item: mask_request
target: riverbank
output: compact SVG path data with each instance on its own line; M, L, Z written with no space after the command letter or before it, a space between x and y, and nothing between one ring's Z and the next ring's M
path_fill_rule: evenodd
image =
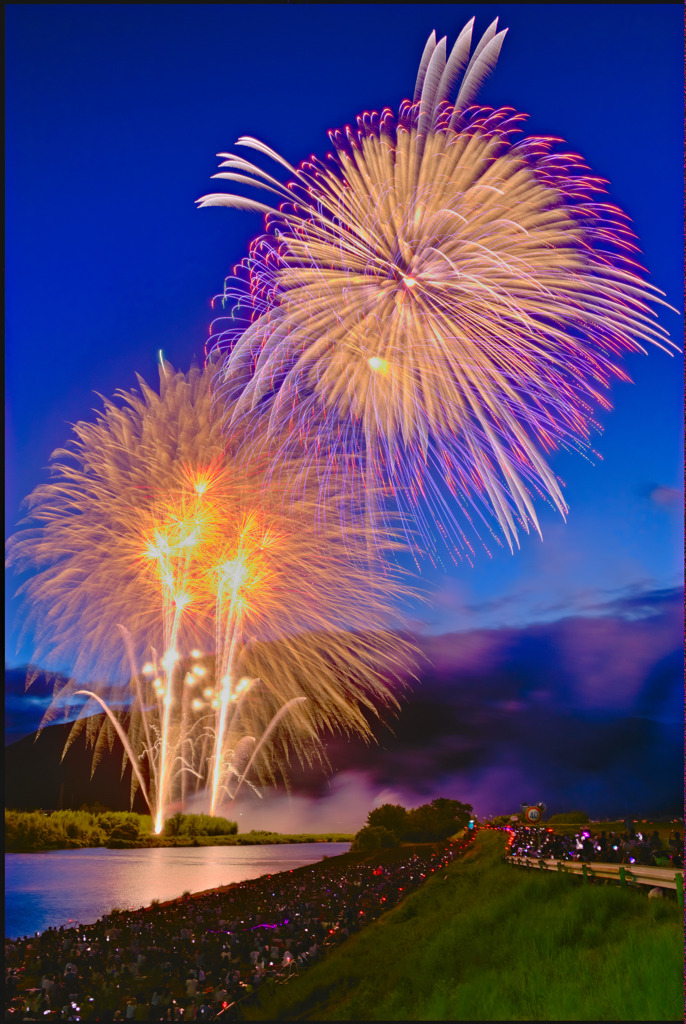
M7 944L6 963L16 971L7 996L18 1018L39 998L42 979L55 982L52 1004L40 1006L39 1014L50 1019L64 991L65 970L84 1020L112 1020L114 1012L137 1006L139 1019L156 1020L167 1016L175 1001L188 1020L226 1008L227 1020L677 1020L682 1011L682 922L679 907L673 898L649 899L646 892L592 884L564 875L521 871L503 863L504 834L484 830L469 847L455 843L412 845L366 855L346 853L319 863L106 916L94 924Z
M160 836L153 833L151 817L130 812L46 811L23 812L5 809L5 851L11 853L33 853L62 850L104 848L115 849L148 849L214 846L242 846L342 842L352 842L353 835L348 833L288 834L257 830L239 834L236 822L202 815L176 815L165 823L165 830Z
M177 899L189 892L203 893L264 876L286 872L348 852L350 843L313 843L309 844L275 844L259 846L116 850L94 848L5 855L5 936L25 936L77 922L91 924L116 908L128 912Z
M584 885L582 880L562 875L523 871L503 863L503 833L479 832L473 848L436 875L394 909L286 985L263 991L241 1003L240 1012L244 1020L437 1020L450 1021L551 1020L679 1020L683 1011L683 920L676 898L649 899L647 892L610 885Z
M139 909L114 912L78 929L49 929L34 937L6 944L6 962L11 971L6 998L20 1020L26 1009L47 1019L69 999L81 1008L79 1020L111 1020L115 1012L138 1007L136 1019L155 1020L166 1017L174 1003L184 1011L184 1019L210 1016L254 993L277 985L295 971L303 970L380 916L463 852L467 843L420 844L366 855L347 853L312 864L191 895ZM49 989L49 1004L42 993Z
M223 837L211 837L205 836L172 838L151 836L135 840L119 840L103 843L83 843L77 839L58 845L28 846L6 843L5 853L39 853L62 850L107 848L112 849L155 849L192 848L213 846L222 847L307 844L312 843L327 843L352 842L354 835L346 833L308 834L286 834L266 832L256 832Z

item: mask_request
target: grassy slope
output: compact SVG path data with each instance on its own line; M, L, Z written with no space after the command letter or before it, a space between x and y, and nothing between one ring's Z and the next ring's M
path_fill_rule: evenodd
M482 832L468 854L308 972L264 998L264 1005L243 1008L246 1020L678 1020L682 1017L683 936L681 913L674 899L649 900L645 891L587 884L568 876L532 873L500 863L505 841L501 833Z

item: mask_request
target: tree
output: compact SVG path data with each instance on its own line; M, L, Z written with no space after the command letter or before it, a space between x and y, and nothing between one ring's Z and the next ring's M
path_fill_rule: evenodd
M440 841L453 835L466 825L472 815L473 809L471 805L444 798L438 798L428 804L423 805L408 812L407 826L405 834L405 838L416 841Z
M181 812L177 812L166 820L164 827L164 834L171 836L179 836L183 830L185 832L185 815Z
M450 836L464 827L473 816L473 809L472 805L444 798L438 798L432 801L431 807L435 807L440 816L441 829L450 827L451 831L446 831L445 837Z
M387 803L369 812L367 820L367 825L373 827L382 827L394 833L399 838L403 835L407 825L408 811L400 805L396 805Z
M382 826L371 826L367 825L360 830L356 835L351 846L350 853L365 853L372 852L379 849L387 849L398 845L398 839L395 833Z
M139 839L140 835L138 825L131 821L123 821L112 830L109 837L111 841L134 841Z

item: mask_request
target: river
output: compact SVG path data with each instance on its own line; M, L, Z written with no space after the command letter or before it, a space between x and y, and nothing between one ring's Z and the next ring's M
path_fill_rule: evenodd
M115 908L127 909L150 905L153 899L164 901L181 896L184 891L196 892L306 865L346 852L350 843L306 843L300 844L166 848L115 850L101 848L52 851L42 853L5 855L5 936L13 939L43 931L47 928L92 923Z

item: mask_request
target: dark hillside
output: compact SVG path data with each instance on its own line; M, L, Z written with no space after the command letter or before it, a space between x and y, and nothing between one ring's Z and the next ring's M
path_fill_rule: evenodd
M91 779L92 751L86 748L85 737L81 737L72 745L62 761L62 752L72 723L61 723L48 726L39 734L33 733L5 747L5 806L17 810L78 808L83 804L101 803L112 810L125 811L132 809L141 814L149 813L145 802L137 791L133 808L129 804L129 793L131 769L129 764L123 777L121 771L123 749L120 741L116 738L112 750L105 752Z

